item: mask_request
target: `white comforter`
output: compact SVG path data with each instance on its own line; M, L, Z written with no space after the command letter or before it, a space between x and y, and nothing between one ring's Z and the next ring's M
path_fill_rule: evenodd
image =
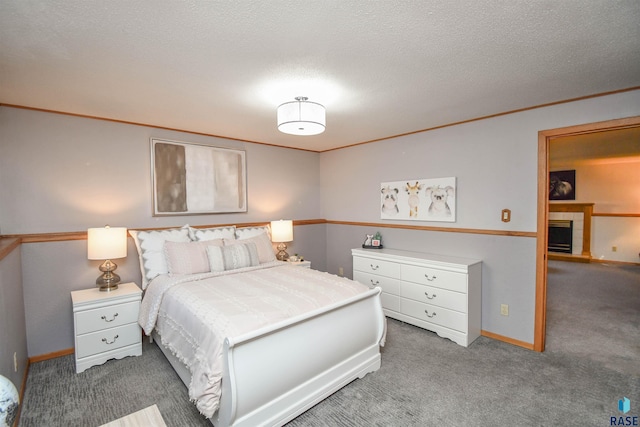
M209 418L215 413L219 405L223 367L223 345L225 337L235 337L262 327L282 321L340 301L367 291L369 287L348 279L304 268L273 262L264 265L219 273L209 273L192 276L159 276L150 283L143 299L138 321L148 336L155 327L163 344L191 370L192 377L188 395L202 414Z

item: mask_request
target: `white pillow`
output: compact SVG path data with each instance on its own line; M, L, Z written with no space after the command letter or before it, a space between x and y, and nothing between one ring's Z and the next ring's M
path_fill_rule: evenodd
M259 259L255 243L251 242L247 242L242 244L236 244L228 246L208 246L207 251L210 267L212 272L218 272L259 265Z
M255 243L258 253L259 260L260 264L275 261L277 260L269 235L264 231L259 234L255 236L239 240L232 240L224 239L225 246L244 243L251 242Z
M196 274L209 272L210 268L208 259L207 250L207 246L223 246L223 239L212 240L199 242L177 242L165 241L164 246L164 250L169 274Z
M189 228L189 233L191 240L198 241L202 241L218 239L235 239L235 233L236 229L235 225L231 226L222 227L204 228L201 229L192 227Z
M266 232L269 237L270 235L270 228L269 224L264 226L248 227L236 228L235 233L235 237L240 240L250 238Z
M150 281L158 275L168 273L168 269L164 252L164 247L165 241L180 242L190 242L188 226L185 226L179 229L153 230L129 230L129 233L133 238L137 248L142 276L142 288L145 289Z

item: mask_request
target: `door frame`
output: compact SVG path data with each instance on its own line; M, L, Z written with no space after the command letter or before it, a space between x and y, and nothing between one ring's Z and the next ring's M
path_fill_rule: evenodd
M549 155L550 142L557 138L640 126L640 116L625 118L540 131L538 135L538 158L537 221L536 270L536 293L535 304L534 351L543 352L545 348L546 328L547 265L547 228L549 204L548 197Z

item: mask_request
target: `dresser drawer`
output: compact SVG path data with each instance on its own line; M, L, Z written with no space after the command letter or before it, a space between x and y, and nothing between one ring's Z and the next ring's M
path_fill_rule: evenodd
M458 273L444 270L440 270L426 267L421 267L410 265L402 265L401 277L403 281L408 281L454 291L467 293L467 275L462 273Z
M396 312L400 312L400 299L398 296L389 294L383 292L381 295L381 302L383 309L391 310Z
M132 323L127 325L77 336L76 341L76 359L78 359L100 353L116 349L141 342L141 330L137 323Z
M364 284L369 285L380 287L383 291L387 293L396 295L400 295L400 280L383 276L376 275L359 271L354 271L354 280Z
M424 321L436 324L465 333L467 332L467 317L465 314L432 305L422 303L412 300L400 298L401 311L406 314Z
M449 309L463 313L467 313L467 308L468 302L467 295L459 292L455 292L439 288L408 282L402 282L401 286L400 295L405 298L411 299L416 301Z
M400 279L400 265L394 262L384 261L369 258L355 257L353 259L353 267L354 271L366 272L378 275Z
M114 305L75 313L76 331L78 335L132 323L137 322L140 302L130 302L128 303Z

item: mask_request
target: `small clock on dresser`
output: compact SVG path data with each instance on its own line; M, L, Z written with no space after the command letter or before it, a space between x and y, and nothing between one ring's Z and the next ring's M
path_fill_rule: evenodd
M119 359L128 356L138 356L142 354L142 333L137 321L139 312L142 293L141 289L134 283L119 284L118 289L108 292L101 292L97 287L89 289L71 292L74 318L75 352L76 372L80 373L92 366L102 364L113 358Z

